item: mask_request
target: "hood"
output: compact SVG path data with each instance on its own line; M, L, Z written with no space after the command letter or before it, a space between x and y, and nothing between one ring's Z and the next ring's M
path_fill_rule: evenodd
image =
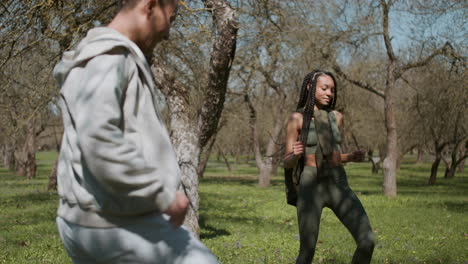
M122 47L128 49L133 55L138 64L143 66L149 69L149 66L144 55L139 47L129 39L114 29L107 27L96 27L98 28L91 29L86 36L78 45L75 50L64 52L62 59L57 64L54 69L54 76L58 83L60 88L67 77L67 76L72 69L91 59L96 56L106 53L117 47Z

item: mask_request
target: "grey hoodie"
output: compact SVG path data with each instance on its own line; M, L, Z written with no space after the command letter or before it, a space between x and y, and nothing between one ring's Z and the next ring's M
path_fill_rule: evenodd
M64 131L57 171L60 204L58 210L59 216L73 223L93 227L110 227L125 224L138 218L163 212L173 201L180 182L180 173L175 153L171 144L168 133L157 107L155 89L150 68L142 52L135 43L111 28L101 27L90 30L74 51L65 52L62 59L55 67L54 75L60 85L60 105L63 117Z

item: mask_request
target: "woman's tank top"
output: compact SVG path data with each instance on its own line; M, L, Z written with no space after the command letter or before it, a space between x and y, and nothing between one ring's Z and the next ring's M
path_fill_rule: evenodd
M328 112L328 118L332 133L334 142L333 146L333 150L336 151L341 151L340 145L342 141L341 135L339 131L337 122L335 114L333 111L329 111L331 112ZM315 122L311 122L308 134L306 146L305 154L315 154L317 150L317 146L318 142L316 129L315 126Z

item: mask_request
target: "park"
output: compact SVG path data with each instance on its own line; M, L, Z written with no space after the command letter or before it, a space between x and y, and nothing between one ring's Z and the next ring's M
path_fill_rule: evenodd
M299 253L300 237L296 207L286 204L285 171L288 154L288 135L293 113L297 113L304 90L319 82L306 79L317 69L333 75L332 110L339 112L340 155L350 186L365 208L376 241L371 263L468 263L468 173L465 168L468 151L468 93L466 73L466 4L458 1L348 0L313 1L303 0L198 0L178 2L168 40L163 41L143 57L151 84L148 93L157 115L157 127L167 128L167 141L173 148L180 175L181 189L189 200L184 225L223 263L295 263ZM67 142L64 117L72 114L63 110L64 93L54 78L54 69L64 52L75 49L90 29L105 28L128 1L4 0L0 5L0 263L72 263L61 241L55 220L61 194L57 187L59 156ZM320 228L313 263L349 263L357 246L352 237L331 209L325 208L320 218ZM165 3L165 0L135 0L139 7L146 3ZM355 151L365 153L363 160L350 158ZM100 113L87 112L89 120L98 120ZM315 94L306 100L320 106ZM135 146L146 148L151 143L138 141ZM84 146L99 153L99 146ZM78 86L88 80L79 80Z
M350 184L365 206L377 236L377 244L372 263L465 263L468 258L466 247L467 233L467 203L468 175L465 171L454 179L443 179L435 186L427 186L427 172L430 168L430 163L415 164L415 158L408 158L402 165L399 176L399 195L397 199L388 198L381 195L381 184L382 174L376 175L371 174L371 163L347 165ZM200 184L200 238L223 263L294 263L299 246L296 213L293 207L286 204L282 174L274 177L270 188L260 188L256 181L257 169L252 161L235 165L230 172L223 161L218 161L213 157ZM44 152L38 155L39 176L33 180L19 178L2 169L0 175L2 182L0 192L0 247L2 251L0 263L71 263L60 242L55 224L55 220L58 198L56 193L47 191L48 176L53 166L56 153ZM316 263L348 263L354 248L352 238L330 210L325 210L323 215L316 258Z

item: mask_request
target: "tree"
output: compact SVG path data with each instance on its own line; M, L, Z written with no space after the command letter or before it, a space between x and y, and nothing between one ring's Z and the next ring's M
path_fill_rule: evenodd
M449 152L451 157L451 162L447 162L446 177L450 178L454 176L457 166L465 159L467 154L463 148L468 138L467 121L468 111L466 99L468 95L467 89L464 89L465 83L465 72L462 65L454 65L441 59L430 64L418 71L414 71L412 80L413 86L417 93L413 99L411 112L413 116L412 120L416 124L415 131L421 139L432 143L433 150L435 157L432 167L428 183L432 185L436 183L437 172L440 163L444 158L444 152Z
M68 1L57 1L35 0L29 1L7 0L0 8L2 27L0 34L0 66L1 72L0 79L2 83L0 100L4 106L1 113L5 118L0 121L6 129L1 131L5 138L3 143L5 151L9 153L4 160L7 166L11 168L15 167L17 173L31 178L35 176L35 165L36 139L45 128L52 113L50 107L57 95L57 90L51 74L54 65L62 51L69 48L96 22L109 20L110 14L114 11L118 1L106 2L90 0ZM14 159L9 158L14 152Z
M251 146L259 172L258 179L259 186L265 187L270 185L271 177L275 175L284 155L284 130L288 117L295 109L303 77L314 68L319 68L323 61L316 50L309 50L309 39L303 37L304 28L308 29L310 34L318 30L312 25L308 27L301 21L297 19L301 10L296 7L293 2L263 0L259 1L244 1L240 9L240 15L245 24L241 29L240 34L244 37L239 49L236 60L231 88L231 94L240 97L240 101L233 101L239 105L242 101L247 110L242 113L248 116L245 133L250 134L249 142Z
M397 197L397 188L396 175L400 153L398 141L396 110L398 81L405 79L405 74L411 70L426 65L438 56L444 56L454 59L460 58L453 47L448 41L444 44L425 45L427 36L422 35L419 43L415 44L421 56L413 56L405 60L397 56L392 39L390 28L392 16L390 14L393 9L408 13L415 9L419 10L412 15L418 15L418 13L431 14L433 20L439 14L444 14L456 9L456 5L448 1L427 1L414 3L388 0L380 0L378 4L374 2L358 1L350 11L344 8L349 4L346 0L338 10L343 13L345 19L332 22L339 30L331 30L329 35L339 43L344 50L350 50L365 47L365 43L375 36L382 37L383 41L386 60L383 89L376 83L370 79L357 79L347 73L339 59L335 57L334 70L339 76L354 85L381 97L384 102L384 107L386 134L386 155L383 162L384 177L383 182L383 191L386 196ZM327 47L322 50L324 58L333 59ZM360 23L355 24L350 22Z
M154 58L153 63L153 71L156 78L156 84L166 96L170 118L171 136L179 162L182 174L182 183L184 191L191 201L190 208L186 218L185 224L195 232L199 233L198 217L199 213L198 178L197 170L199 163L200 154L211 138L216 132L223 108L231 66L235 56L238 25L234 10L227 1L213 0L205 0L202 4L211 15L216 29L213 40L213 46L205 86L201 96L203 104L198 104L201 108L194 110L189 99L189 90L191 86L186 84L181 80L177 80L169 65L163 62L164 58ZM198 113L194 122L193 113ZM189 12L194 9L187 7ZM185 58L184 53L179 54Z

